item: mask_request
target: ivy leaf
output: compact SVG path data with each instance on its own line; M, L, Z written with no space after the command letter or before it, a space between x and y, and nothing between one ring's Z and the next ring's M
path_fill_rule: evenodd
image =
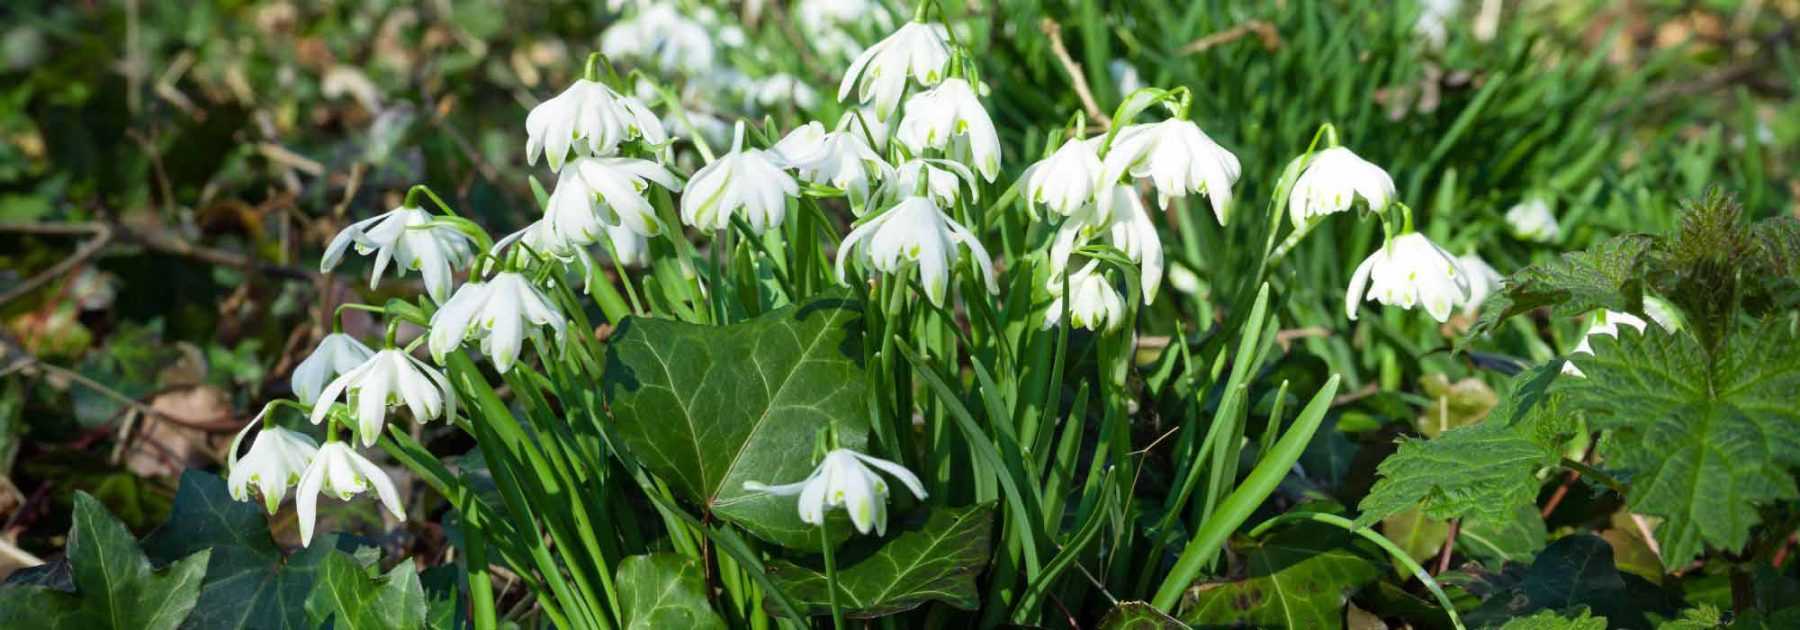
M203 550L156 571L126 527L89 494L78 491L67 548L74 593L37 585L17 585L0 590L0 618L9 627L39 628L49 630L172 630L178 627L195 606L210 554Z
M1560 539L1548 546L1528 568L1502 576L1496 590L1485 595L1482 604L1466 616L1471 627L1495 625L1542 611L1572 612L1584 608L1609 621L1612 626L1633 628L1648 627L1644 612L1667 612L1663 598L1646 596L1656 589L1640 578L1621 574L1615 567L1611 547L1597 536L1579 534Z
M969 611L980 605L974 577L983 570L990 552L990 534L994 518L994 503L956 508L935 507L925 522L893 537L865 557L853 559L840 556L837 574L840 602L850 616L872 618L910 610L928 601L938 601ZM769 563L770 577L808 616L830 612L830 592L824 571L780 560Z
M1196 626L1284 627L1293 628L1343 628L1343 611L1352 593L1381 576L1385 556L1370 543L1341 529L1319 523L1305 522L1282 530L1265 541L1237 549L1243 560L1237 571L1242 577L1227 581L1195 584L1183 596L1176 615L1184 622Z
M1484 422L1475 426L1449 430L1435 440L1405 439L1395 453L1378 464L1379 479L1359 504L1358 524L1364 526L1419 505L1426 517L1443 520L1462 517L1505 518L1518 506L1534 501L1541 482L1534 476L1537 469L1558 460L1557 452L1498 422Z
M800 521L792 498L745 491L744 482L791 483L810 474L815 435L829 423L835 424L841 448L864 449L868 430L860 340L861 304L846 298L830 297L780 309L750 320L725 326L706 326L646 318L628 318L608 344L605 386L616 430L629 454L686 498L764 538L797 549L817 548L816 530Z
M625 630L650 630L658 628L684 628L696 630L725 629L724 620L709 606L702 569L694 559L676 554L660 553L627 557L618 565L616 582L620 591Z
M426 619L427 607L422 586L412 560L402 561L382 577L377 578L351 555L332 550L320 565L318 579L304 606L315 626L330 623L333 630L377 630L397 628L423 628Z
M1665 569L1683 566L1708 546L1735 551L1742 548L1760 517L1757 507L1799 496L1790 469L1800 464L1800 406L1794 405L1794 391L1800 391L1800 340L1783 322L1776 321L1733 336L1718 362L1710 363L1693 337L1649 327L1644 333L1623 328L1617 338L1601 336L1592 339L1594 354L1571 357L1587 378L1564 379L1561 389L1575 408L1586 411L1594 428L1612 432L1600 449L1609 467L1630 474L1627 504L1632 512L1663 518L1654 533L1660 544Z
M1655 239L1646 235L1621 235L1592 246L1588 250L1563 254L1557 261L1527 266L1507 278L1504 287L1485 302L1479 319L1466 339L1479 336L1510 317L1546 306L1551 307L1554 314L1571 316L1601 308L1643 315L1644 270L1647 262L1646 255L1655 244Z
M1147 602L1139 601L1121 602L1102 618L1099 624L1099 630L1184 630L1188 627L1175 618L1164 613Z

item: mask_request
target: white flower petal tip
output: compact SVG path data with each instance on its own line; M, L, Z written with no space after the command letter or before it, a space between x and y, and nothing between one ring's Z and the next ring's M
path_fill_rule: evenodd
M344 442L330 442L318 448L301 477L296 495L297 514L303 546L310 546L316 524L318 495L323 493L346 501L367 490L374 489L382 505L397 519L405 520L405 514L398 491L386 472Z
M453 279L452 271L466 267L473 259L473 241L470 236L453 227L433 223L433 216L421 208L401 206L381 215L352 224L340 232L329 245L321 262L321 272L328 272L340 262L344 252L353 245L359 254L376 254L369 287L375 288L390 262L399 263L398 273L403 275L407 270L419 270L423 277L427 292L433 300L440 303L448 297Z
M1104 157L1102 182L1114 182L1127 174L1134 178L1150 178L1158 192L1159 206L1166 207L1170 200L1196 193L1207 194L1217 221L1222 225L1228 223L1234 185L1241 173L1239 159L1208 137L1193 121L1170 119L1161 122L1133 125L1120 129ZM1102 215L1110 211L1108 198L1101 196Z
M1345 147L1331 147L1313 153L1290 191L1288 206L1292 223L1297 228L1327 215L1349 210L1361 199L1371 212L1381 212L1389 206L1396 195L1395 185L1389 174L1380 167L1363 159Z
M933 86L943 81L950 56L947 31L942 24L909 22L888 37L864 50L852 63L840 83L838 97L840 101L848 100L853 90L857 93L857 102L872 103L877 117L884 120L894 111L907 87L909 77L922 86Z
M633 97L620 94L602 83L579 78L560 94L533 107L526 119L528 164L535 164L541 154L553 171L559 171L571 157L611 155L625 141L639 139L653 146L662 146L669 139L659 119L640 101Z
M912 196L904 199L886 212L864 223L849 233L839 246L836 268L840 280L844 279L846 260L855 255L871 270L891 274L899 273L909 264L916 264L920 281L932 303L941 306L948 287L952 267L962 260L962 246L966 246L989 293L998 294L998 286L993 276L992 261L984 247L966 228L943 214L929 197Z
M1046 314L1044 329L1052 328L1060 324L1063 311L1067 308L1070 324L1093 331L1115 331L1123 324L1125 308L1123 298L1098 267L1098 261L1089 261L1086 266L1068 275L1068 295L1063 295L1062 277L1051 278L1050 291L1054 298Z
M895 132L896 139L915 155L922 155L928 149L955 154L951 158L967 163L987 181L992 183L998 177L1002 158L1002 150L994 124L977 97L973 86L962 78L950 78L944 80L936 87L912 96L907 103L905 112Z
M305 434L274 426L268 426L260 432L247 453L233 462L228 474L227 487L234 500L248 501L253 488L260 494L269 513L275 513L290 487L297 484L303 473L313 460L318 449L316 441Z
M1468 302L1470 292L1469 283L1458 261L1422 234L1408 233L1393 238L1361 263L1354 273L1346 294L1346 313L1349 319L1356 320L1360 303L1367 299L1409 310L1420 305L1438 322L1447 321L1454 306Z
M733 215L740 215L758 235L782 224L786 216L788 200L799 196L798 182L780 166L781 158L771 152L743 147L744 126L740 121L732 151L702 168L691 177L682 191L680 212L683 223L707 232L728 228Z

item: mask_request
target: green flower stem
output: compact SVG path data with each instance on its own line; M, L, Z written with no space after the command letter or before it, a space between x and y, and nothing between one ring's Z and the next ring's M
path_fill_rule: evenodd
M839 588L836 572L834 552L829 535L829 518L819 525L827 584L829 593L829 599L834 628L838 630L842 630L846 627L840 599Z
M387 315L387 309L383 307L358 303L347 303L339 305L334 309L332 319L332 330L335 334L343 332L342 317L342 313L347 310L354 310L368 312L383 315Z
M1366 527L1357 527L1353 521L1333 514L1314 512L1289 512L1263 522L1249 532L1251 538L1257 537L1278 523L1293 520L1308 520L1333 525L1360 536L1378 545L1422 582L1438 601L1457 630L1465 629L1454 604L1433 577L1404 550L1388 539Z

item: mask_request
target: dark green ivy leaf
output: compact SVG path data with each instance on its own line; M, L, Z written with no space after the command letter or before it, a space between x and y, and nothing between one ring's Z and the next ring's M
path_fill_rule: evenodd
M1351 594L1381 576L1386 557L1372 544L1337 527L1311 522L1305 522L1283 529L1263 542L1249 544L1237 550L1242 560L1234 571L1235 579L1196 584L1183 595L1176 617L1193 626L1279 627L1294 628L1343 628L1344 610Z
M1572 316L1600 308L1642 315L1646 255L1657 241L1647 235L1621 235L1595 245L1584 251L1565 253L1556 261L1525 267L1507 278L1503 288L1487 300L1477 323L1471 330L1468 338L1477 337L1510 317L1542 307L1551 307L1554 314Z
M990 534L994 517L994 505L990 503L957 508L934 507L927 521L893 536L866 558L839 557L838 583L840 602L848 614L860 618L870 618L907 611L927 601L939 601L969 611L980 605L974 577L984 569L990 553ZM769 566L771 578L808 616L830 612L830 592L824 571L776 559Z
M70 571L76 591L72 593L36 585L15 585L0 590L0 622L9 627L53 630L175 630L195 607L210 555L203 549L156 572L131 533L92 496L78 491L67 547Z
M333 630L386 630L424 628L427 612L426 601L419 577L411 560L403 560L385 575L378 578L351 555L333 551L321 563L317 580L305 604L306 611L316 626L330 623Z
M1668 612L1664 596L1650 597L1655 588L1636 576L1623 575L1615 568L1611 546L1598 536L1582 534L1562 538L1549 545L1528 568L1512 571L1499 577L1494 591L1485 593L1482 604L1467 615L1466 620L1472 628L1499 625L1509 620L1545 611L1569 614L1587 610L1607 620L1612 627L1639 628L1648 626L1645 612Z
M695 559L675 554L662 553L627 557L618 565L616 582L620 591L625 630L654 630L660 628L681 628L695 630L724 630L725 623L709 605L703 571Z
M1187 626L1171 616L1159 610L1149 603L1141 601L1129 601L1120 603L1101 619L1099 626L1100 630L1184 630Z

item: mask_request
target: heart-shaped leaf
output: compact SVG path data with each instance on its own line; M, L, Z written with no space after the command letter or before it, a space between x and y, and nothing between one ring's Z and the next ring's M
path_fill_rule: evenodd
M351 555L333 551L321 563L317 581L304 607L316 626L330 622L335 630L376 630L398 628L424 628L427 611L425 595L412 560L402 561L382 577L377 578Z
M941 601L962 609L975 609L979 603L975 577L984 568L989 552L994 506L990 503L958 508L934 508L929 518L889 540L868 556L860 558L840 557L837 578L841 605L852 617L871 618L906 611L928 601ZM824 571L776 559L769 566L770 576L808 616L830 612L830 592Z
M1177 617L1191 625L1308 628L1342 628L1344 619L1343 612L1351 594L1380 576L1383 556L1373 545L1336 527L1308 522L1285 528L1268 539L1239 550L1244 561L1235 570L1236 579L1196 584L1183 596Z
M89 494L78 491L67 548L71 576L76 591L72 593L41 585L17 585L0 590L0 625L20 628L98 630L175 630L194 609L210 557L205 549L184 558L159 571L152 571L152 565L126 527Z
M617 577L622 603L625 630L650 630L658 628L685 628L695 630L723 630L725 623L711 608L705 595L705 584L702 569L694 558L671 554L627 556L619 565Z

